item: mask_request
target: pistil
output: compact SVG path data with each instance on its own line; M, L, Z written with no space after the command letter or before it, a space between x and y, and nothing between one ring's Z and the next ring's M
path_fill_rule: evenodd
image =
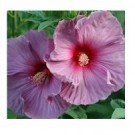
M78 61L80 66L82 66L82 67L88 64L89 62L89 58L87 54L83 53L79 53Z

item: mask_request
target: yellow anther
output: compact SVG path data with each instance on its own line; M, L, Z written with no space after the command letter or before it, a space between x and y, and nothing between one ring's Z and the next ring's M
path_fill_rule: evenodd
M89 57L84 53L80 53L79 56L78 61L80 65L80 66L84 66L88 64L89 62Z

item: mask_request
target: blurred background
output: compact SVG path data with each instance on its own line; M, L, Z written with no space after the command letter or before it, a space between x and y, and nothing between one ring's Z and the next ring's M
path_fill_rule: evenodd
M80 15L79 14L88 16L92 11L8 11L7 14L7 38L13 38L23 34L28 31L32 29L37 30L42 30L46 31L49 37L49 38L53 38L53 35L55 28L60 20L67 19L72 19L78 15ZM123 88L117 92L114 93L105 100L99 101L98 103L91 105L85 105L87 106L82 105L78 106L72 105L63 115L58 118L61 119L124 119L125 117L125 88ZM113 15L117 18L121 25L123 29L123 33L125 34L125 12L123 11L111 11ZM13 112L9 109L7 111L7 118L10 119L27 119L29 118L25 116L21 116Z

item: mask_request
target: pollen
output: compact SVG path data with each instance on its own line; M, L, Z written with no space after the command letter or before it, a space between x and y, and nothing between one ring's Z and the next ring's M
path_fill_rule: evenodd
M33 80L37 82L43 82L45 80L46 76L47 75L43 72L39 72L37 73L33 76Z
M84 53L80 53L79 56L78 61L80 66L82 66L82 67L88 64L89 63L89 59L88 55Z
M32 75L31 80L34 80L32 81L39 85L40 84L45 82L47 76L45 72L38 72L33 76Z

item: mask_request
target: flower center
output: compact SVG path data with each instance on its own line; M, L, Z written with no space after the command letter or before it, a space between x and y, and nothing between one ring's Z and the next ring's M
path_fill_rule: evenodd
M87 54L83 53L79 53L78 61L80 66L82 66L82 67L88 64L89 62L89 58Z
M36 73L33 77L33 79L34 81L39 83L39 84L43 82L44 82L44 81L46 77L46 76L45 72L40 72Z
M31 80L38 85L42 84L43 83L47 83L45 82L49 81L50 73L47 69L42 70L44 71L38 72L33 76L31 76Z

